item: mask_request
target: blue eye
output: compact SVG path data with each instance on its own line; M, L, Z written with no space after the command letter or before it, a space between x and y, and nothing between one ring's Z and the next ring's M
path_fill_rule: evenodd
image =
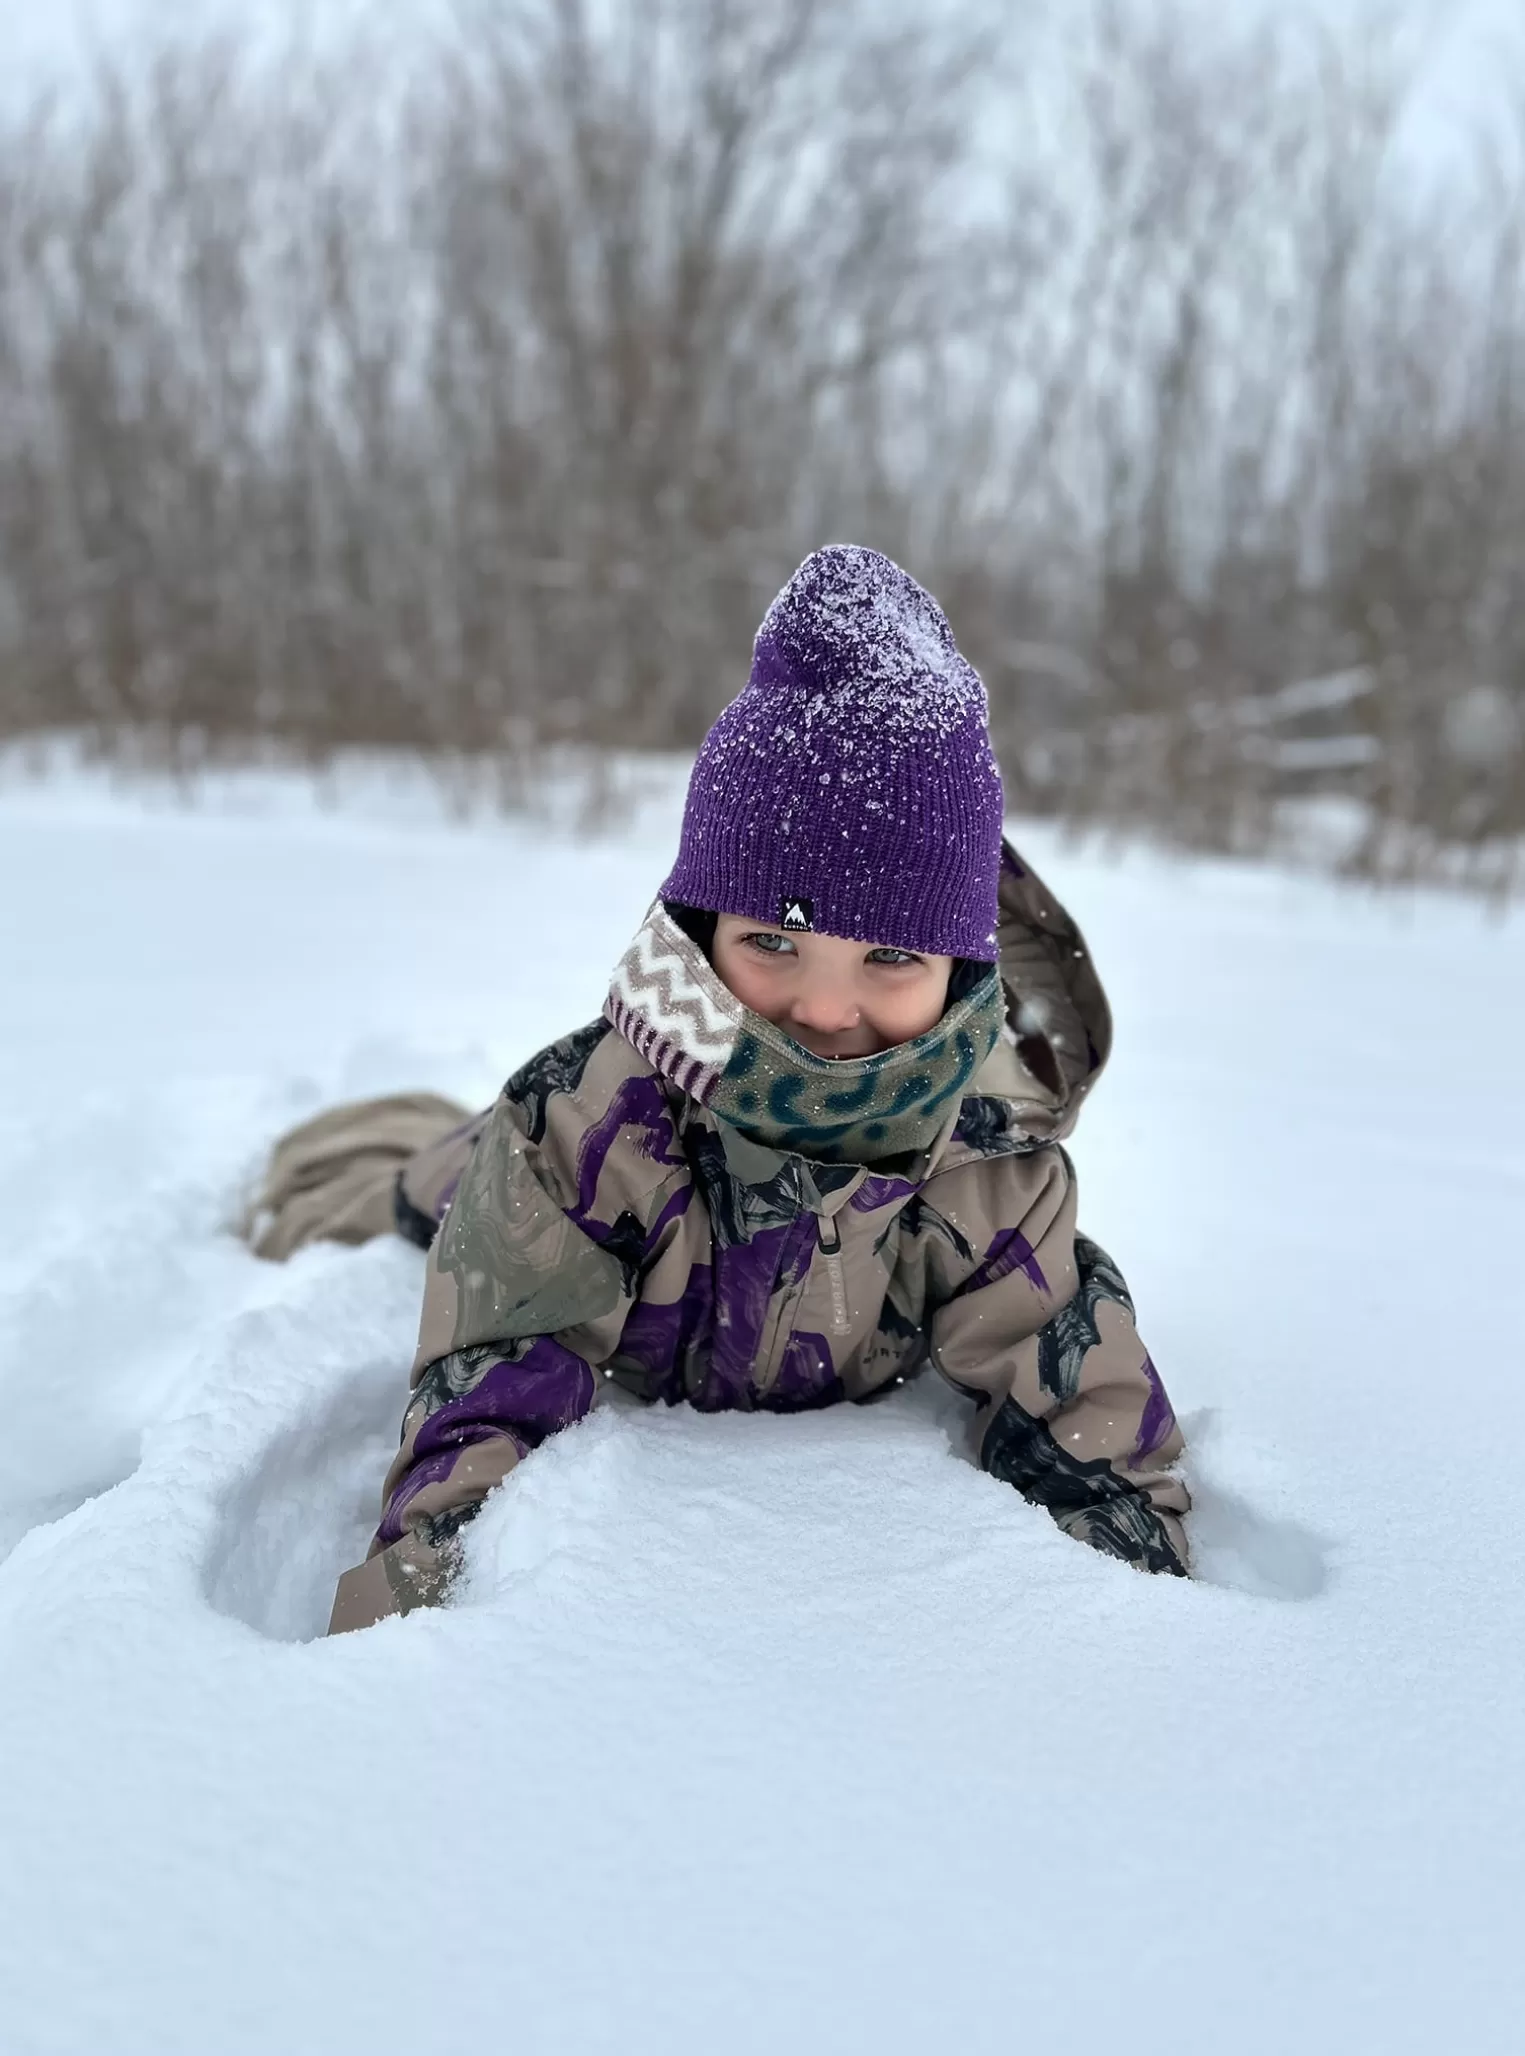
M868 961L893 967L911 964L918 964L923 961L912 953L886 946L873 949L869 954Z
M793 952L793 945L788 938L774 932L756 932L743 937L744 944L755 949L761 953L777 956Z

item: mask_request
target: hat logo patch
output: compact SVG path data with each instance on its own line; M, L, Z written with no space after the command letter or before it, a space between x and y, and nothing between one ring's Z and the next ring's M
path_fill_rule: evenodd
M810 932L813 928L813 900L806 897L787 895L782 898L779 925L786 932Z

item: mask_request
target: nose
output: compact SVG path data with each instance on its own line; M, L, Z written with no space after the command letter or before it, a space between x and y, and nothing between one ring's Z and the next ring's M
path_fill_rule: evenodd
M791 1019L797 1025L821 1034L835 1034L857 1027L861 1018L861 1009L850 982L827 972L818 971L803 981L793 996Z

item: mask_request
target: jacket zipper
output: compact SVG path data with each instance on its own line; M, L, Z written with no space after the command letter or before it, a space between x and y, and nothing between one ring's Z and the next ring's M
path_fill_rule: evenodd
M832 1332L837 1335L848 1335L851 1326L847 1306L841 1252L842 1245L839 1226L834 1217L822 1216L817 1217L817 1241L824 1258L832 1305ZM829 1227L831 1239L826 1238Z
M840 1229L833 1216L815 1215L816 1243L823 1257L831 1299L831 1333L842 1337L852 1332L846 1295ZM792 1291L778 1302L769 1319L765 1346L758 1353L759 1369L754 1389L761 1395L770 1392L777 1378L788 1338L793 1332L795 1315L806 1284L802 1278Z

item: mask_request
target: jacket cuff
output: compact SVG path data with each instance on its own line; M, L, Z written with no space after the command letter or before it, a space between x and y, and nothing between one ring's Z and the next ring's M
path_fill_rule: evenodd
M333 1635L362 1629L386 1618L405 1615L420 1607L444 1604L461 1565L461 1545L453 1537L437 1547L412 1531L347 1572L339 1579L327 1634Z
M1149 1573L1190 1577L1189 1554L1183 1525L1177 1517L1153 1508L1140 1496L1107 1500L1097 1504L1053 1513L1057 1524L1069 1535Z

